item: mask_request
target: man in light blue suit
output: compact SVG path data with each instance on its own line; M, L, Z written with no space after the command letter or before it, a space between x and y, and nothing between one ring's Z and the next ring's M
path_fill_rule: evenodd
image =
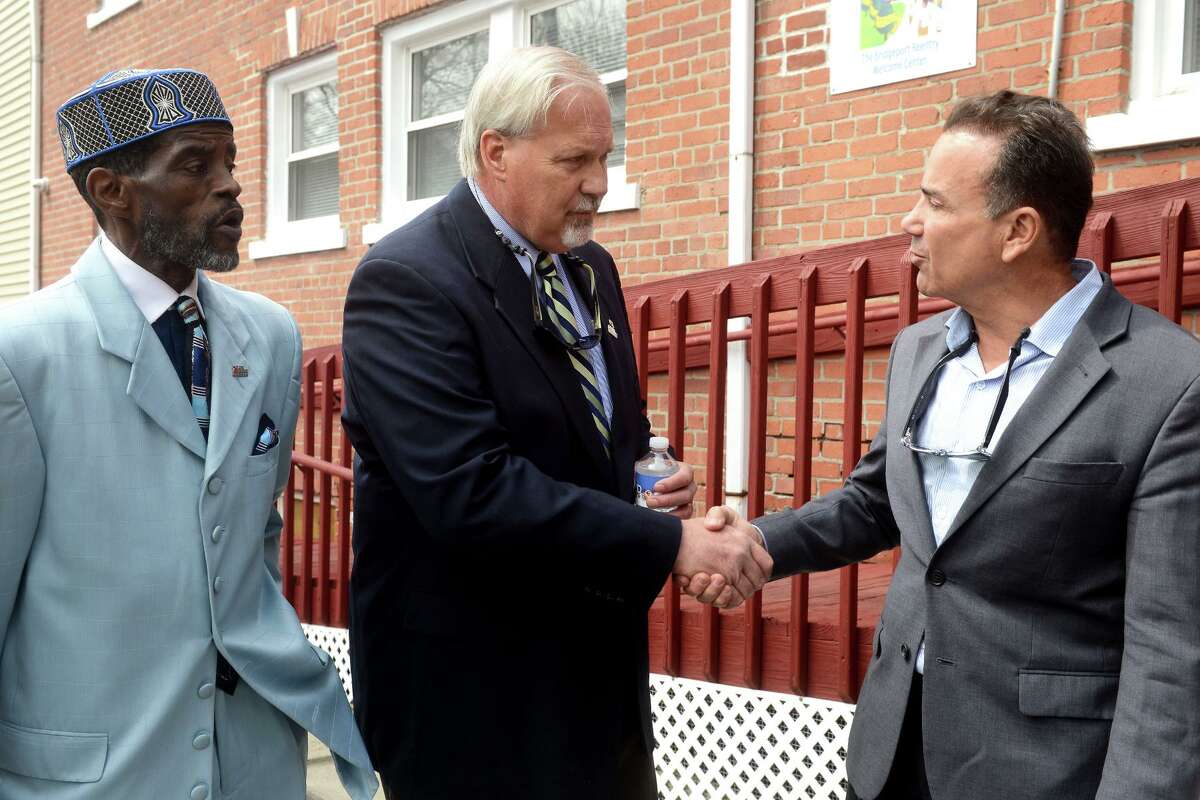
M190 70L121 71L107 75L59 109L58 129L69 171L103 229L66 278L0 313L0 799L303 800L307 731L330 746L344 787L355 800L371 798L377 783L329 655L309 645L293 611L281 595L278 559L281 518L273 505L286 483L299 401L300 336L292 318L273 301L215 283L203 273L234 269L241 230L240 187L232 175L236 150L227 114L208 77Z

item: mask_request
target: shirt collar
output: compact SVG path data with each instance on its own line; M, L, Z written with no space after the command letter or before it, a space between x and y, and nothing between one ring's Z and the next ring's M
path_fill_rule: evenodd
M494 206L490 202L483 191L472 178L468 178L467 182L472 193L494 228L514 245L524 250L527 258L522 258L520 253L513 253L527 276L531 275L533 262L540 250L509 224Z
M1092 261L1084 259L1074 259L1071 266L1071 276L1077 283L1053 304L1030 328L1030 334L1026 342L1053 358L1059 353L1077 324L1102 286L1102 280L1096 266ZM972 321L969 314L961 307L956 309L946 321L948 348L952 350L961 345L969 337Z
M164 281L130 259L108 238L102 228L99 233L101 249L113 268L118 278L125 287L141 312L148 322L153 323L175 304L181 294L194 299L203 317L203 309L198 296L198 278L194 276L190 284L181 292L177 292Z

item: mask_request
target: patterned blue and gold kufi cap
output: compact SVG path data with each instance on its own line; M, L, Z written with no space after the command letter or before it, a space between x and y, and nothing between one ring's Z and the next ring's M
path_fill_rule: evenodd
M217 121L231 124L225 108L211 80L204 74L190 69L173 68L145 70L124 69L108 73L62 105L56 113L58 133L68 171L81 162L167 130L189 124Z

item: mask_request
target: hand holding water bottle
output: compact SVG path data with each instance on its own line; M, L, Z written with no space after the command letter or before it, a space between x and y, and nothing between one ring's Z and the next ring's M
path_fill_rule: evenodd
M693 513L692 502L697 489L691 466L683 462L677 462L669 455L667 437L650 437L650 453L635 463L635 476L637 495L636 504L659 511L668 512L681 519L690 519Z

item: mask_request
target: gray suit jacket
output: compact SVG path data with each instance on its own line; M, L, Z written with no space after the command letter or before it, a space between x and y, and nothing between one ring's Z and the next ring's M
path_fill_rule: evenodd
M862 798L876 797L890 772L920 643L926 643L923 712L926 764L933 798L952 800L1193 800L1200 794L1200 344L1177 326L1120 296L1108 279L1045 376L1011 422L991 461L985 465L940 548L935 546L917 457L898 442L921 383L945 350L944 314L901 331L891 352L885 424L844 487L801 508L759 519L778 575L837 567L901 544L902 555L887 597L850 737L849 780Z
M308 729L338 754L339 770L353 798L370 798L376 783L334 666L326 654L310 646L280 590L278 555L281 520L273 504L285 485L298 407L300 336L287 311L264 298L200 278L199 290L212 350L213 398L210 438L206 446L170 358L95 242L63 281L0 311L0 696L0 796L6 800L98 798L149 799L194 797L292 800L303 796L303 729ZM212 689L219 650L243 678L233 697ZM281 444L261 455L251 455L263 413L276 422ZM233 366L244 366L248 374L235 378Z

